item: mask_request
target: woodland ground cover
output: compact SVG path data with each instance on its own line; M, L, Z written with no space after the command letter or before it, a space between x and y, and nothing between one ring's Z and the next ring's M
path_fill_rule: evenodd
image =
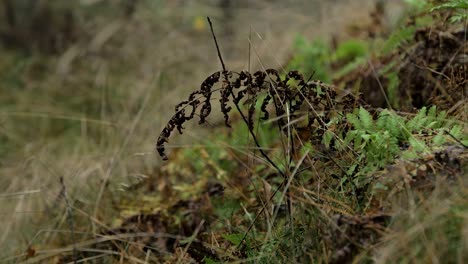
M379 5L373 12L373 23L362 30L369 36L363 40L347 40L334 44L320 40L310 43L304 37L298 37L292 58L284 69L237 72L227 69L209 76L201 85L185 77L191 87L183 98L167 103L167 124L157 141L157 151L168 159L160 167L146 161L128 159L128 164L114 161L140 152L136 146L156 137L158 132L136 120L148 121L158 110L143 115L153 96L147 88L154 81L149 73L141 72L148 78L135 88L134 98L124 94L108 97L104 94L76 97L76 101L50 101L50 107L77 109L84 105L102 107L88 111L102 118L73 120L66 116L55 116L66 120L58 127L48 119L43 121L44 130L32 131L46 137L57 136L64 139L55 145L44 142L24 150L39 149L38 156L59 150L61 155L75 155L57 145L64 143L77 146L75 152L88 147L89 159L94 160L108 152L113 157L108 164L80 169L87 161L70 158L67 163L53 166L33 157L23 165L31 168L25 176L38 181L34 174L44 166L59 180L71 167L78 174L95 174L101 177L87 178L90 185L111 186L110 190L92 189L99 196L87 199L88 194L73 190L74 183L57 181L56 193L48 195L47 212L54 215L54 228L38 228L33 221L29 228L47 233L38 240L28 237L26 249L22 248L10 261L40 262L53 260L60 262L84 261L93 262L181 263L198 262L210 263L237 262L272 263L291 262L434 262L463 263L467 258L467 241L466 132L466 23L460 10L465 1L452 1L443 5L411 1L416 10L391 33L383 29ZM107 72L118 75L122 68L105 67L95 58L99 76L83 68L81 77L88 76L93 84L126 88L129 84L117 79L105 83ZM184 136L197 128L197 121L210 130L204 137L191 135L192 144L182 147L172 143L175 131L187 125ZM118 189L115 183L109 180L111 175L131 171L127 166L145 168L143 173L133 176ZM5 67L11 74L3 75L11 85L34 91L34 81L25 86L12 67ZM59 98L62 85L74 85L72 77L64 82L50 81ZM64 126L79 126L80 136L63 134ZM3 151L8 154L14 147L14 133L3 133L11 145ZM30 133L26 125L14 128L21 137ZM28 118L26 109L20 111L16 106L10 106L20 118ZM101 104L80 102L83 98L90 101L117 100ZM161 72L159 84L172 83ZM210 61L218 63L214 45ZM120 118L111 123L101 116L116 117ZM173 113L174 106L185 99ZM7 109L11 98L4 100ZM31 196L40 190L29 190ZM24 204L16 203L20 211ZM253 45L251 57L255 58Z

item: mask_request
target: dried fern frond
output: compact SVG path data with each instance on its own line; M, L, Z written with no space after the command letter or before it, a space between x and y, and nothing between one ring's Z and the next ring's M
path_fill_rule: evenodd
M308 124L304 127L300 127L296 124L290 125L296 129L305 129L314 130L316 138L321 138L326 128L326 124L339 105L342 110L351 109L355 106L357 99L349 94L340 101L336 100L337 94L334 88L319 81L305 81L303 75L297 71L291 71L282 78L277 70L269 69L265 71L258 71L252 74L246 71L239 72L229 71L219 71L212 74L202 82L200 89L191 93L187 99L176 105L174 114L161 133L157 141L156 148L159 154L164 160L168 160L165 150L165 145L176 128L181 135L183 131L183 124L198 115L200 119L199 124L205 123L212 110L211 99L213 93L219 92L220 96L219 102L225 121L225 125L230 128L229 115L232 108L229 104L234 104L239 109L239 105L245 104L249 105L246 122L251 132L254 128L254 118L258 98L264 96L260 110L262 114L261 120L268 120L273 113L278 123L282 128L288 125L286 114L288 112L291 118L297 116L302 108L307 108ZM220 89L213 89L214 84L221 84Z

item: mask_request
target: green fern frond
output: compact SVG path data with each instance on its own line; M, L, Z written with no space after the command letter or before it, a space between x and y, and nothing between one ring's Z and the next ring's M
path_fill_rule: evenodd
M439 129L435 132L437 133L436 135L432 140L432 141L435 146L439 146L445 143L446 141L446 135L444 135L445 131L445 129Z
M463 9L466 11L467 8L468 10L468 0L450 0L450 1L438 5L431 8L430 11L432 12L437 10L446 9Z
M420 130L424 125L427 119L427 114L426 116L427 109L426 107L422 107L416 115L415 117L414 117L406 123L406 125L407 129L411 132Z
M387 75L388 83L387 88L387 92L390 103L392 106L397 108L399 106L398 89L400 82L397 72L392 72Z
M446 121L447 117L447 113L446 111L443 111L439 112L439 113L437 117L437 121L438 119L440 123L441 121L441 126L443 126L447 123Z
M452 23L458 23L466 21L468 18L468 14L466 11L465 13L461 13L454 15L451 17L450 17L449 21Z
M362 125L361 121L355 113L348 113L346 116L347 120L354 128L358 130L362 130L363 129L363 125Z
M419 152L424 152L428 149L426 145L423 141L419 140L418 140L414 137L410 137L408 141L410 145L413 149L414 151L418 153Z
M454 125L450 130L449 132L453 137L458 138L462 136L463 132L462 126L458 125Z
M389 111L386 109L379 113L379 114L378 118L376 122L377 128L380 129L386 129L386 124L391 117L390 111Z
M393 51L401 45L407 41L412 39L416 30L417 29L413 26L409 26L409 27L402 28L399 30L394 31L386 42L385 42L383 46L382 53L383 55L387 55Z
M334 61L347 61L349 62L354 60L354 59L367 56L368 52L368 45L366 42L359 40L348 40L338 45L335 52L331 55L331 59Z
M361 106L359 109L359 118L361 122L363 129L367 130L368 131L372 131L374 128L373 118L369 112Z
M333 79L337 79L341 78L346 75L364 65L367 63L367 58L365 57L359 57L346 64L345 66L341 67L340 68L337 72L333 74Z
M437 116L437 108L436 106L432 106L427 113L427 116L432 118L436 118Z
M468 0L450 0L450 1L435 6L430 9L431 13L432 12L444 9L455 10L457 11L456 14L452 15L449 20L452 23L457 23L465 21L468 19L468 13L465 11L468 10Z
M378 128L382 130L386 130L390 132L391 136L396 137L394 138L402 139L403 137L402 126L405 122L403 118L390 111L386 109L380 113L378 118L376 122Z

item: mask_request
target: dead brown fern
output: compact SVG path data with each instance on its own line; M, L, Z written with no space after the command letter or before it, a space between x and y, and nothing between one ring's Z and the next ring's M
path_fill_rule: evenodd
M201 85L200 89L191 93L187 99L176 105L174 114L161 133L157 141L156 148L159 154L164 160L168 159L165 150L165 145L176 128L181 135L183 131L183 124L199 115L199 124L204 124L212 109L211 96L217 91L220 95L220 109L224 116L226 126L230 127L229 119L232 108L230 104L240 109L242 105L248 105L246 120L250 133L254 131L254 117L256 110L256 104L258 100L262 100L260 110L262 115L260 120L267 120L274 116L283 133L288 132L285 128L289 126L298 131L304 130L313 131L313 140L320 140L327 129L327 125L337 108L344 110L353 109L357 100L350 94L337 101L337 93L332 87L319 81L305 81L303 75L297 71L290 71L282 78L277 70L269 69L265 71L258 71L252 74L246 71L237 72L231 71L218 71L209 76ZM289 113L289 119L292 120L306 114L308 118L308 124L302 127L297 124L289 124L287 113ZM222 86L218 89L213 88L216 83Z
M344 115L352 110L359 103L359 98L349 94L339 100L334 88L317 80L311 81L312 76L306 81L301 73L297 71L290 71L282 77L278 71L273 69L251 73L247 71L236 72L226 70L211 22L209 18L208 19L220 62L223 70L212 74L202 82L200 89L191 93L187 99L176 105L174 114L159 136L157 141L156 148L159 154L164 160L168 159L165 150L165 146L175 129L182 135L185 123L199 115L199 124L205 123L212 110L211 99L215 92L219 93L220 110L224 117L225 125L230 128L230 113L233 105L239 113L260 153L271 166L282 176L283 180L270 197L268 204L289 178L286 172L280 169L270 158L261 147L254 131L255 124L254 119L256 112L260 112L260 120L267 120L273 117L278 126L280 132L291 139L291 148L294 153L295 146L291 131L299 132L305 131L311 136L307 138L314 144L320 144L324 134L329 128L329 121L337 115ZM266 207L262 207L255 217L242 238L238 246L245 246L244 242L248 234L254 225L258 217L262 214ZM294 121L306 115L308 124L304 125ZM291 201L287 191L288 211L291 212ZM247 116L241 108L247 105ZM259 111L256 104L261 100ZM346 122L340 124L345 126Z
M270 116L270 110L272 107L280 130L287 135L288 128L292 127L297 131L306 130L315 135L310 139L320 141L327 128L327 124L339 104L343 110L351 110L355 105L358 98L349 94L340 101L336 100L337 94L332 87L319 81L306 81L301 73L297 71L289 71L283 79L276 69L268 69L264 71L258 71L252 74L247 71L236 72L227 70L222 57L211 20L207 17L220 62L223 70L214 73L202 82L200 89L191 93L187 100L183 101L176 105L174 114L159 136L156 145L156 149L164 161L168 159L165 150L165 145L176 128L181 135L184 129L183 124L198 115L200 117L199 124L205 123L212 110L211 99L214 92L220 92L220 109L224 116L226 126L230 128L229 119L229 114L232 109L229 103L234 105L248 127L249 132L263 157L285 178L284 174L261 148L254 132L254 124L253 117L255 113L257 101L264 95L260 110L263 115L260 120L268 120ZM307 110L308 124L303 128L294 123L290 124L288 120L294 120L300 113L304 105ZM246 118L239 105L248 105L248 113ZM220 89L213 89L214 84L221 84ZM188 107L192 108L187 112ZM274 106L269 108L270 104Z

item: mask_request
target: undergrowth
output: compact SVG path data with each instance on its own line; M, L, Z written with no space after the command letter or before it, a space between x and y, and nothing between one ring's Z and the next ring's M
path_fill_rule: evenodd
M135 176L136 184L122 186L122 190L111 194L109 199L120 215L111 217L109 227L101 222L110 212L82 217L93 224L76 221L78 242L53 252L36 252L32 242L24 254L15 258L35 262L51 259L46 253L62 262L98 260L107 253L109 262L165 263L354 263L433 262L442 261L463 263L467 256L466 228L468 221L466 203L466 169L468 137L466 133L466 121L453 118L449 109L432 104L407 111L399 111L400 99L399 86L403 84L397 71L400 66L395 53L404 46L414 44L416 31L429 20L425 18L385 36L387 40L350 40L340 43L333 50L327 42L317 40L310 43L300 36L296 41L296 51L285 72L271 69L252 72L226 70L213 32L222 69L210 75L183 101L176 105L174 113L157 139L156 150L166 162L159 167L151 167L144 174ZM376 75L385 77L389 81L381 83L389 98L389 108L374 107L364 100L359 83L351 89L337 82L337 87L328 83L352 77L370 62L382 63L375 70ZM180 133L192 130L188 123L196 118L200 125L210 128L208 136L195 138L190 146L171 145L176 130ZM84 197L67 206L67 213L57 226L71 217L68 212L73 209L75 216L84 212L78 208L94 206ZM434 13L447 8L455 9L453 21L457 21L460 9L451 5L462 1L451 1L446 4L431 6ZM214 125L209 121L217 114L223 116L225 128ZM67 201L67 189L63 186L58 197ZM80 227L92 225L92 239L88 240L90 231ZM67 245L66 241L54 241L58 246ZM12 87L22 80L11 79ZM393 60L376 60L391 55ZM91 109L94 114L99 115L99 109Z
M218 225L205 227L215 234L228 231L209 243L229 242L231 246L219 255L202 258L205 263L240 260L262 263L283 262L287 260L339 263L350 261L371 261L377 252L371 249L386 232L384 228L390 224L391 212L384 207L375 205L379 192L385 190L400 193L395 186L380 182L373 175L399 160L417 160L421 157L430 157L448 145L460 145L466 147L468 140L462 123L447 117L446 111L438 111L436 106L421 108L416 114L402 115L391 109L376 110L368 106L356 95L348 94L339 98L336 89L317 80L305 79L298 71L291 71L282 76L275 70L258 71L252 74L245 71L238 73L224 69L209 76L202 84L200 90L194 92L184 101L176 106L175 113L158 138L157 149L162 158L166 160L165 146L175 129L182 133L184 123L198 116L201 124L205 123L212 110L211 97L216 92L220 94L220 111L224 115L226 127L243 126L254 145L249 152L236 150L249 158L236 157L249 176L243 179L232 173L232 167L225 167L226 156L216 154L205 163L194 162L198 175L209 167L217 169L218 180L228 183L229 195L225 195L225 209L232 213L227 219L225 213L219 215L217 221L227 221L230 225L226 229ZM361 45L351 43L344 46L332 57L352 61L367 54ZM276 131L274 140L260 140L258 132L266 121ZM326 52L315 49L305 50L306 57L322 56ZM242 120L233 124L229 122L234 107ZM251 188L242 191L235 188L245 188L246 180ZM277 149L284 155L272 157ZM459 238L460 228L458 224L455 232ZM258 165L248 165L252 158ZM463 257L463 253L457 252L457 258ZM293 59L292 65L299 63L297 59ZM434 174L440 169L433 167ZM233 221L238 223L231 227ZM215 208L221 205L214 203Z

